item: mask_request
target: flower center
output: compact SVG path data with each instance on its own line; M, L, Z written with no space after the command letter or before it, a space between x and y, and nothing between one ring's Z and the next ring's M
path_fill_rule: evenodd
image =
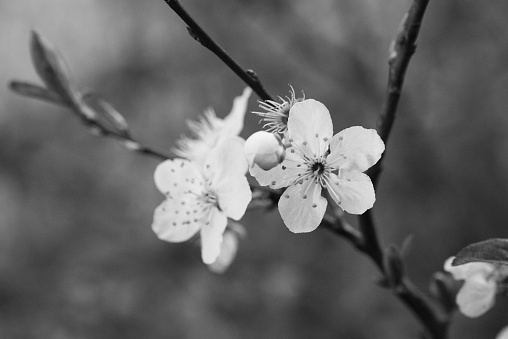
M325 167L323 163L319 162L315 162L315 163L311 165L311 171L316 174L319 175L320 175L325 171Z
M203 201L207 204L213 205L217 205L217 199L216 195L212 192L208 191L203 194Z

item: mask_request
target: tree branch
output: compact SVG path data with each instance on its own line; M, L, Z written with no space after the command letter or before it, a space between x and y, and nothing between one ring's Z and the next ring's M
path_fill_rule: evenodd
M411 7L404 17L395 38L391 43L388 63L389 67L386 97L378 123L377 130L381 138L386 144L394 122L407 68L416 48L416 41L429 0L413 0ZM446 337L449 320L443 317L436 307L406 276L394 286L391 286L396 296L418 317L432 337L436 339L442 339ZM359 216L359 224L363 242L362 246L355 245L372 259L381 272L386 276L385 255L379 241L373 217L372 210L368 210L364 214ZM371 178L374 186L376 187L386 151L381 158L367 173Z
M244 70L233 58L206 33L186 11L178 0L164 0L169 7L187 24L187 28L191 37L212 52L218 57L239 77L263 100L273 100L272 96L266 91L261 83L259 78L253 70Z

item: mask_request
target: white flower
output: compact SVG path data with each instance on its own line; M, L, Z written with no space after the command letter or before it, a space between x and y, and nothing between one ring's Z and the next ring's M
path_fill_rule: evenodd
M504 327L501 331L496 337L496 339L508 339L508 326L506 327Z
M224 231L227 225L227 217L237 221L243 216L251 199L251 192L245 175L248 165L243 152L244 141L238 137L225 137L210 151L202 166L188 160L181 159L167 160L157 166L154 177L157 188L166 196L166 200L155 210L152 228L160 239L171 242L182 242L190 239L200 230L203 263L212 264L219 255Z
M456 302L460 310L464 315L472 318L480 316L487 312L487 311L494 306L498 283L506 277L507 273L505 267L484 262L472 262L456 266L452 266L453 256L445 261L444 269L452 274L455 280L465 280L464 284L457 295Z
M354 214L361 214L373 206L375 199L375 192L370 178L363 172L376 163L380 158L384 150L384 143L374 129L368 130L358 126L348 128L333 136L332 120L326 107L318 101L310 99L293 104L289 115L286 157L281 164L268 171L264 171L255 166L251 171L261 185L268 185L274 189L288 187L281 197L278 205L280 213L287 227L294 233L309 232L317 228L326 212L327 200L321 196L321 189L325 187L335 202L345 211Z
M242 95L235 98L232 109L228 116L223 119L218 118L213 110L207 110L199 122L191 121L187 122L189 128L194 135L194 138L182 137L177 143L177 147L173 150L176 155L189 160L196 161L201 165L210 151L217 143L219 139L225 136L235 136L239 135L243 128L244 122L244 118L247 108L248 101L252 91L248 86L244 90Z
M288 120L289 112L293 105L297 102L303 101L305 98L296 98L294 89L291 85L290 96L286 96L286 98L279 97L281 102L277 102L272 100L260 101L259 106L266 112L251 112L264 118L260 119L265 123L263 126L267 132L284 134L287 130L287 124Z
M248 162L251 167L255 164L264 170L268 170L276 166L284 160L285 154L285 149L279 136L278 135L263 131L258 131L251 135L246 141L244 149Z

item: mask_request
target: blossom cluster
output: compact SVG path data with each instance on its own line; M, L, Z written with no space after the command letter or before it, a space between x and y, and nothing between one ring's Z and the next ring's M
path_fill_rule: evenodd
M270 101L261 102L260 106L266 112L252 112L261 116L267 130L256 132L245 141L239 135L243 127L244 119L251 90L246 88L244 93L235 99L231 113L223 119L218 118L212 110L207 111L201 121L187 123L195 137L183 137L174 151L181 158L165 161L158 166L155 172L155 185L167 198L155 211L152 227L160 239L172 242L182 242L193 238L199 233L203 262L220 271L227 267L236 253L239 232L231 232L227 219L238 220L242 218L252 197L246 176L247 170L262 185L275 189L286 188L278 203L279 212L286 226L294 233L310 232L316 229L322 221L328 205L327 197L346 212L353 214L361 214L372 207L375 201L374 187L368 175L363 173L380 159L385 145L375 130L356 126L347 128L334 135L331 116L324 104L312 99L296 98L293 88L290 96L280 102Z

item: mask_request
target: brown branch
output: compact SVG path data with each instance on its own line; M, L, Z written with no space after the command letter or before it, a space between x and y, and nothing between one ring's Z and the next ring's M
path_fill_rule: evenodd
M218 57L239 77L263 100L273 100L272 96L266 91L261 83L259 78L255 72L251 70L245 70L217 43L202 29L183 7L178 0L164 0L169 7L187 24L187 28L191 37L213 53Z

